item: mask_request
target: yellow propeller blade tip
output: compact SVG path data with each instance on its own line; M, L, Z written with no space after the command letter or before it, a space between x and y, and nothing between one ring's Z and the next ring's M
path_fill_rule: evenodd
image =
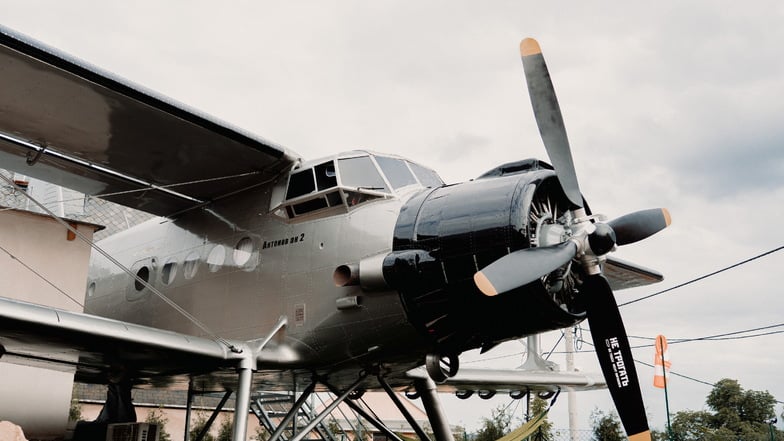
M532 38L526 38L521 41L520 46L520 52L522 57L533 55L540 54L541 52L540 46L536 40Z
M646 430L646 431L631 435L629 435L629 441L650 441L652 438L649 430Z
M665 219L666 226L670 226L672 222L672 219L670 213L667 208L662 208L662 212Z
M498 294L498 293L489 280L482 272L477 272L474 276L474 282L481 292L487 296L494 296Z

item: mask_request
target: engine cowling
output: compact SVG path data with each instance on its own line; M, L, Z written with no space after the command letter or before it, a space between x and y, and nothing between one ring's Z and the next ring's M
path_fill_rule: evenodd
M472 181L428 190L413 197L402 208L396 225L392 252L384 259L383 272L388 284L399 291L409 319L429 341L435 351L442 353L457 353L480 346L485 350L503 341L545 331L567 327L585 318L585 309L580 302L572 268L564 268L516 290L494 297L482 295L471 278L479 270L506 254L521 249L539 245L544 235L558 230L542 226L557 225L557 216L568 215L569 204L550 165L536 160L527 160L501 166Z

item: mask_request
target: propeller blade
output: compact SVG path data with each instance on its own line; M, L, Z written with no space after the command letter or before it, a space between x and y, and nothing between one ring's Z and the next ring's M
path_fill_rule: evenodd
M537 40L526 38L520 42L520 50L528 89L536 121L547 153L556 171L560 184L571 203L576 207L583 207L583 202L576 175L575 169L561 112L546 64Z
M614 296L607 280L601 275L592 275L585 280L580 290L587 295L587 314L593 340L601 368L622 423L630 440L650 440L650 434L638 378L626 332Z
M625 215L608 222L609 225L615 232L618 245L624 245L636 242L644 239L662 230L671 224L671 216L667 209L663 208L652 209L639 211Z
M575 243L568 241L557 245L538 248L525 248L503 256L474 275L475 284L485 296L494 296L528 284L568 263L577 254L577 247Z

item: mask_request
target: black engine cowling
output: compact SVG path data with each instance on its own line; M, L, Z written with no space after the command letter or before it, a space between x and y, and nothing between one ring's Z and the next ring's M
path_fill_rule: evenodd
M475 286L472 276L479 270L506 254L519 249L537 245L538 224L544 219L543 212L549 210L552 218L567 211L569 204L550 166L537 160L527 160L501 166L472 181L428 190L413 197L402 208L396 224L393 251L384 261L384 276L388 284L400 292L409 319L426 337L435 350L444 353L457 353L477 347L487 349L502 341L536 333L571 326L585 317L585 310L579 299L573 273L568 268L510 292L493 297L484 296Z

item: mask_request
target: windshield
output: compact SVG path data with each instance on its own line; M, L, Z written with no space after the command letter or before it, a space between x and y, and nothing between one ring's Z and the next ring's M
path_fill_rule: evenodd
M338 165L341 183L344 186L353 187L359 189L389 192L389 190L375 165L369 156L361 156L361 157L338 159Z

